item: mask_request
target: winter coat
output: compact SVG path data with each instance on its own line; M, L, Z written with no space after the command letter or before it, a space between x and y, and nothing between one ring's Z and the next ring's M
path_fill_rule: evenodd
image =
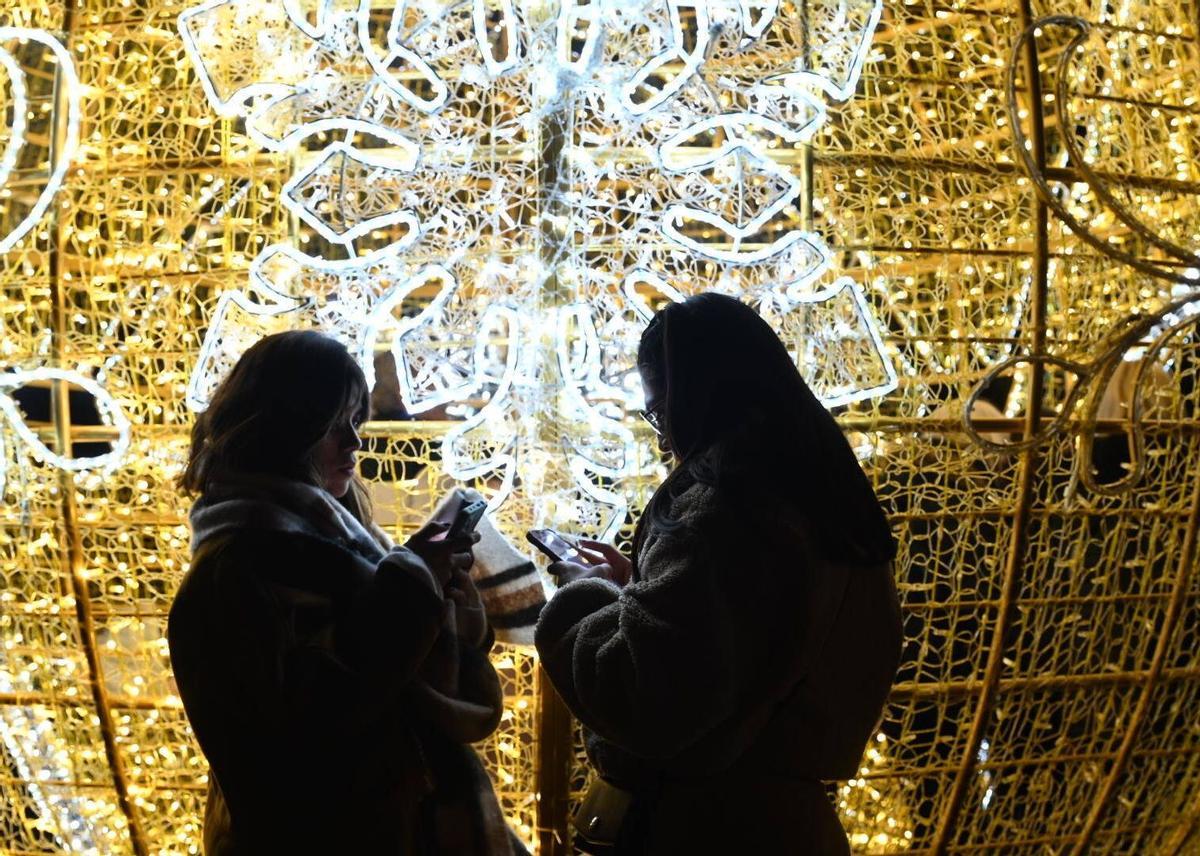
M535 640L550 679L589 731L588 752L602 777L637 794L637 830L624 849L640 853L849 853L848 845L822 781L854 778L867 742L872 738L897 667L901 639L898 601L890 565L850 566L820 556L802 521L770 509L722 502L714 489L686 477L677 479L668 517L681 524L673 529L650 523L635 563L637 577L623 589L604 580L584 579L563 586L542 612Z
M254 520L225 530L201 542L171 609L168 632L173 667L187 715L211 768L204 834L205 853L214 856L275 853L516 854L485 771L467 742L485 738L498 724L503 696L488 657L492 635L478 649L442 633L445 603L423 562L408 550L396 549L375 565L344 541L327 537L293 515L288 526ZM422 679L436 663L453 663L454 693L444 697Z

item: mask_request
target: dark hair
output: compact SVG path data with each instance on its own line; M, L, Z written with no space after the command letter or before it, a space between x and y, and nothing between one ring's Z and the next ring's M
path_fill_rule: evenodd
M822 554L845 561L870 563L893 559L896 547L887 520L868 481L836 421L812 393L779 336L752 308L731 297L707 292L666 307L655 316L641 338L638 354L639 369L653 378L662 395L663 431L679 463L646 507L652 521L670 527L669 508L673 483L685 474L710 486L743 509L761 506L765 496L798 509Z
M208 407L194 422L188 463L178 482L183 491L200 495L223 478L243 474L268 474L320 484L312 456L318 443L346 412L369 411L369 389L361 367L341 343L314 330L301 330L267 336L248 349L217 388ZM369 523L370 509L365 490L356 477L342 502L362 523Z

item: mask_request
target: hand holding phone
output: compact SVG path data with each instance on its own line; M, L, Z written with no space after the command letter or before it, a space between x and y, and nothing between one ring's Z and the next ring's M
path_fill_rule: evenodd
M486 501L472 499L457 491L457 496L448 497L437 515L409 539L406 545L421 557L429 566L439 584L446 586L455 571L468 571L473 563L472 545L480 538L474 531L486 510ZM447 523L449 508L456 508L453 518ZM456 498L458 502L457 506L451 504Z
M474 501L465 501L460 506L452 523L445 536L448 541L473 533L487 508L486 500L479 499Z
M629 583L631 575L631 563L619 551L607 544L582 539L577 543L552 529L538 529L527 532L527 539L553 561L546 571L558 579L559 585L585 578L601 578L622 586Z
M526 536L528 541L554 562L582 562L586 564L586 560L574 544L564 536L553 529L543 528L528 531Z
M594 554L600 563L609 566L609 579L623 587L631 581L633 569L631 560L613 545L588 539L580 539L579 546L585 556L589 553Z

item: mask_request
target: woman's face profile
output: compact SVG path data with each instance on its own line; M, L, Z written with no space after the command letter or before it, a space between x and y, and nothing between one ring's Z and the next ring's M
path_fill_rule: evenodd
M314 465L323 488L336 498L341 498L347 493L356 470L356 453L362 446L358 431L365 417L361 410L356 412L343 414L315 447L313 455Z
M666 430L665 411L666 401L662 383L655 373L646 366L639 363L638 369L643 389L647 419L651 424L657 435L659 450L665 454L671 454L671 449Z

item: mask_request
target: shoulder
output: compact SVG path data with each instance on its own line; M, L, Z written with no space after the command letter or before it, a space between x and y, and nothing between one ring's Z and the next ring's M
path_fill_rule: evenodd
M668 516L674 525L664 526L654 521L650 534L657 540L684 542L694 549L702 548L707 549L718 548L733 541L741 541L754 530L767 525L768 515L772 513L769 498L758 496L744 496L701 481L689 480L671 495Z
M702 531L702 524L721 517L723 509L716 487L697 481L693 481L671 498L671 516L682 524Z
M354 584L361 575L355 556L335 542L294 532L282 532L245 528L212 538L197 549L176 599L176 603L204 590L215 594L274 585L333 593Z
M693 481L671 495L667 521L651 519L637 557L638 570L642 580L666 585L681 574L696 575L700 565L719 564L734 539L735 524L722 504L714 487Z
M193 569L208 569L212 572L231 567L248 567L253 571L276 563L299 560L315 561L346 556L347 552L334 542L300 533L243 528L209 539L196 550L192 563Z
M735 492L700 482L689 483L671 497L670 518L677 525L667 526L651 521L638 554L638 568L644 579L666 582L685 573L691 577L704 576L722 591L730 586L749 595L765 586L782 594L808 576L800 571L811 563L812 547L810 525L792 504L765 493Z

